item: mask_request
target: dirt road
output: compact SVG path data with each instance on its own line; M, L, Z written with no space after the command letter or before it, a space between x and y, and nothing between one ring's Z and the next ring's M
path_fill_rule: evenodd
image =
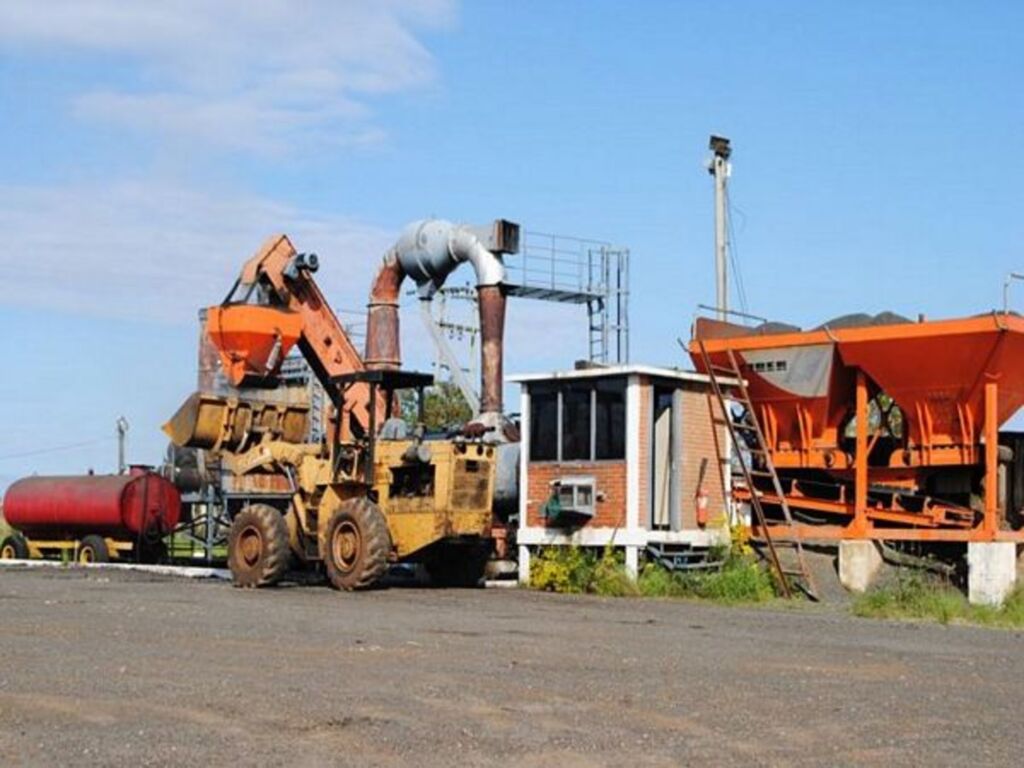
M691 603L563 597L510 590L450 591L399 589L350 596L311 586L245 592L221 583L197 583L126 575L11 571L0 572L0 765L467 765L581 766L602 765L1018 765L1023 758L1024 646L1021 633L866 621L823 609L729 609Z

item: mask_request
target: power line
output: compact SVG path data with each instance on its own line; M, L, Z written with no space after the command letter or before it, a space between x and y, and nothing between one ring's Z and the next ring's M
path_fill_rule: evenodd
M117 439L113 436L57 446L50 447L12 454L0 455L0 461L5 460L29 457L96 445Z
M742 217L743 213L733 205L730 192L726 189L726 200L729 213L727 217L729 258L735 278L735 284L742 311L748 312L748 304L741 271L739 267L739 257L734 226L732 220L734 211L738 212Z

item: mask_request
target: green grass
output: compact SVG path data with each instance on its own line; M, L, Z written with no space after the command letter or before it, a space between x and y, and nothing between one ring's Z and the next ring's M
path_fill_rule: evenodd
M777 596L773 580L768 572L751 556L733 556L728 557L719 570L672 573L654 562L645 565L638 578L638 586L641 594L648 597L694 598L729 604L766 602Z
M869 591L855 600L852 607L853 614L861 617L891 619L932 621L944 624L972 624L986 626L1014 628L1024 627L1024 587L1017 588L1001 607L971 605L963 594L954 588L933 578L929 578L918 573L899 574L893 582Z
M646 563L635 580L625 570L621 554L609 548L600 554L578 547L546 547L538 553L531 564L531 587L540 590L573 594L593 594L616 597L678 598L699 599L731 604L764 602L776 597L773 579L751 555L734 554L727 557L719 570L692 572L671 572L655 562Z

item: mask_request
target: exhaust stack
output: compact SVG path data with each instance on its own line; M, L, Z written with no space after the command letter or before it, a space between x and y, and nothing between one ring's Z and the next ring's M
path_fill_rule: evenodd
M500 256L518 251L519 225L500 219L486 227L476 227L435 219L416 221L406 227L395 244L387 253L372 285L368 307L365 364L368 369L397 369L401 364L398 305L400 287L406 275L416 283L421 300L429 301L454 269L464 262L471 263L476 274L479 303L481 335L481 413L479 420L489 426L496 426L502 413L502 367L505 306L504 284L505 270Z

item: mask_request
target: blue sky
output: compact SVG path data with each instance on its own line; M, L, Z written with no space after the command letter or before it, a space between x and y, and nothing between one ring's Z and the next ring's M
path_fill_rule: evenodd
M110 0L5 1L0 7L0 268L0 349L6 373L0 381L0 488L23 473L112 469L114 420L122 413L131 421L130 459L155 463L165 444L157 428L194 387L196 308L220 301L243 260L273 231L290 232L300 248L320 253L324 289L339 306L361 307L378 258L404 223L430 214L477 223L504 216L533 229L607 239L633 251L632 359L653 364L683 364L675 339L687 335L696 304L713 299L711 184L704 168L708 133L721 132L733 140L736 249L750 311L804 325L860 309L948 317L998 306L1004 273L1024 267L1019 185L1024 173L1021 32L1024 7L1017 3L887 2L471 2L176 2L124 4ZM573 310L513 301L507 371L562 367L585 354L585 318ZM404 342L410 367L426 365L425 338L412 311L405 311Z

